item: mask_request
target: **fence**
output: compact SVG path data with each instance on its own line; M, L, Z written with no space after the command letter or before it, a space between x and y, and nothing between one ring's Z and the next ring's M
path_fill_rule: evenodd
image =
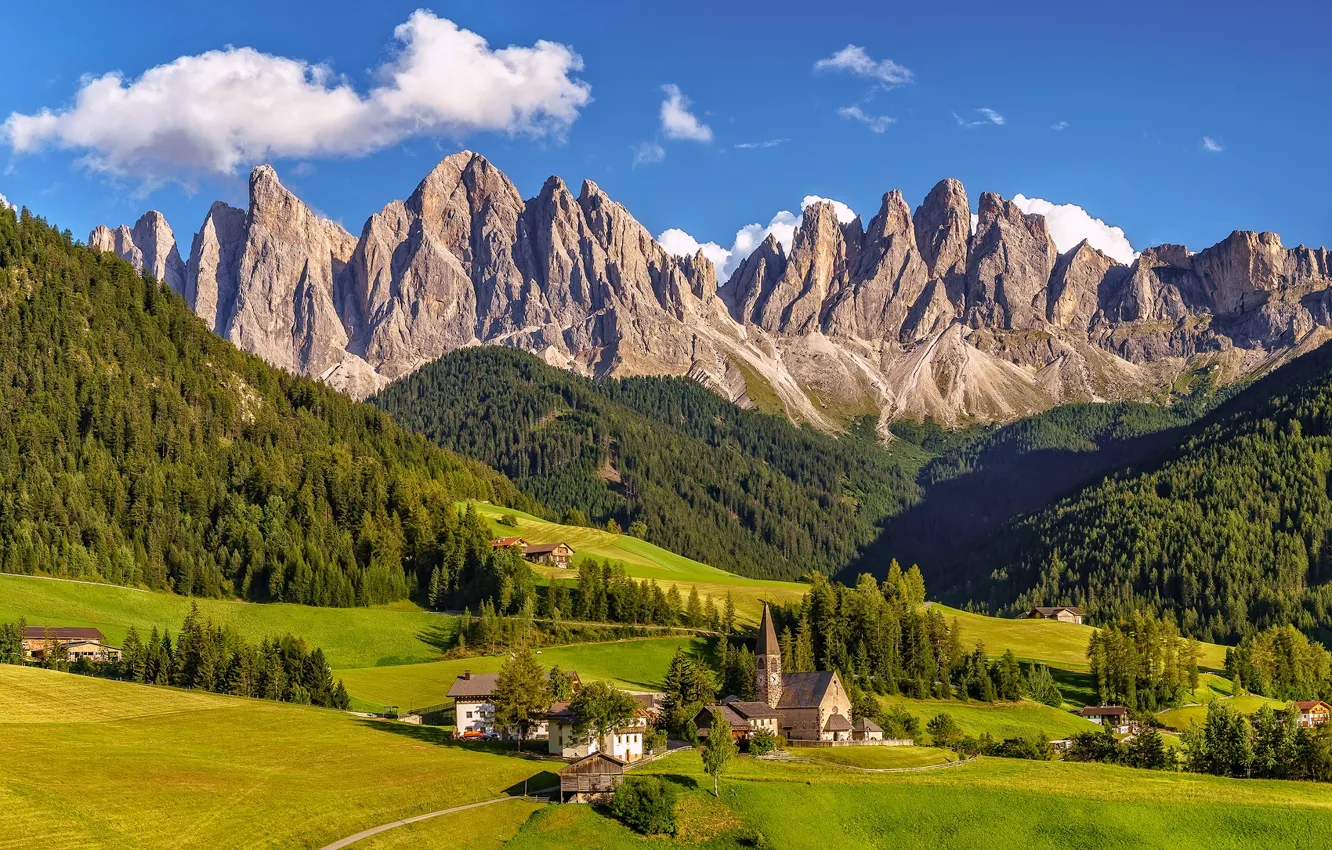
M911 739L882 739L880 740L853 740L839 741L807 740L789 740L785 743L791 748L816 748L873 746L892 747L915 746L915 741Z

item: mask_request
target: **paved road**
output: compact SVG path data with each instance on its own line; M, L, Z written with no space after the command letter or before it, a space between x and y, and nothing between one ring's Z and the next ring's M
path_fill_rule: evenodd
M361 840L398 827L444 815L476 808L510 800L520 800L525 798L518 796L503 796L492 799L433 812L371 828L347 837L325 846L320 850L341 850ZM543 796L558 790L558 785L548 788L530 792L528 796Z

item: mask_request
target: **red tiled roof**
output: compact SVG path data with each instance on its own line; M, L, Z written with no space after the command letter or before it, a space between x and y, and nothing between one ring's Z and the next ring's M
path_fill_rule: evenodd
M1321 705L1326 709L1332 709L1328 704L1320 700L1314 700L1312 701L1296 701L1293 703L1296 708L1303 712L1308 712Z

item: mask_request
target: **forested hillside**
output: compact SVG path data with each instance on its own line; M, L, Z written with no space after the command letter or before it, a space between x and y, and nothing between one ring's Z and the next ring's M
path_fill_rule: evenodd
M316 383L281 372L216 337L176 295L140 278L127 262L79 246L42 220L0 209L0 569L174 589L182 593L347 606L404 598L439 567L462 562L449 554L461 538L454 500L473 497L528 507L529 503L506 479L472 460L464 460L396 427L385 414Z
M393 385L372 400L402 424L455 451L479 459L507 474L526 493L562 516L603 526L610 519L625 528L642 521L649 540L672 551L751 577L794 578L811 571L833 572L845 566L876 534L876 523L919 497L914 475L924 456L912 447L884 448L872 440L848 434L838 439L793 425L785 418L739 409L711 391L688 379L636 378L595 382L549 366L527 353L486 346L454 352Z
M1325 346L1281 368L1232 398L1185 432L1179 442L1146 464L1132 467L999 531L963 563L951 595L1006 607L1076 602L1101 620L1125 617L1136 607L1176 618L1186 634L1208 640L1228 640L1273 625L1290 623L1310 632L1326 627L1332 607L1332 496L1328 493L1332 468L1332 347Z

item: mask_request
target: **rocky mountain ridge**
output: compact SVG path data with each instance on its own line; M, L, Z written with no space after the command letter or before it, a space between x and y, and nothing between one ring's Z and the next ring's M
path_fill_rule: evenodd
M1043 219L990 192L980 195L974 234L967 192L957 180L940 181L913 213L899 191L888 192L870 223L840 223L830 202L808 206L788 252L770 235L719 288L714 267L703 255L673 257L621 206L588 180L576 195L556 176L529 200L484 156L465 151L443 159L405 201L393 201L367 220L358 238L313 213L264 165L252 171L248 210L213 204L183 263L163 216L149 212L132 228L97 228L88 241L168 283L223 337L285 369L316 376L360 398L458 347L497 343L532 351L554 365L591 375L670 374L694 376L741 404L780 405L791 418L833 431L853 415L875 415L883 428L896 417L930 417L945 423L1009 420L1071 401L1160 398L1189 369L1214 368L1224 382L1253 372L1324 340L1332 323L1332 276L1326 249L1285 248L1275 234L1240 232L1197 254L1169 245L1147 249L1128 267L1084 243L1060 255Z

